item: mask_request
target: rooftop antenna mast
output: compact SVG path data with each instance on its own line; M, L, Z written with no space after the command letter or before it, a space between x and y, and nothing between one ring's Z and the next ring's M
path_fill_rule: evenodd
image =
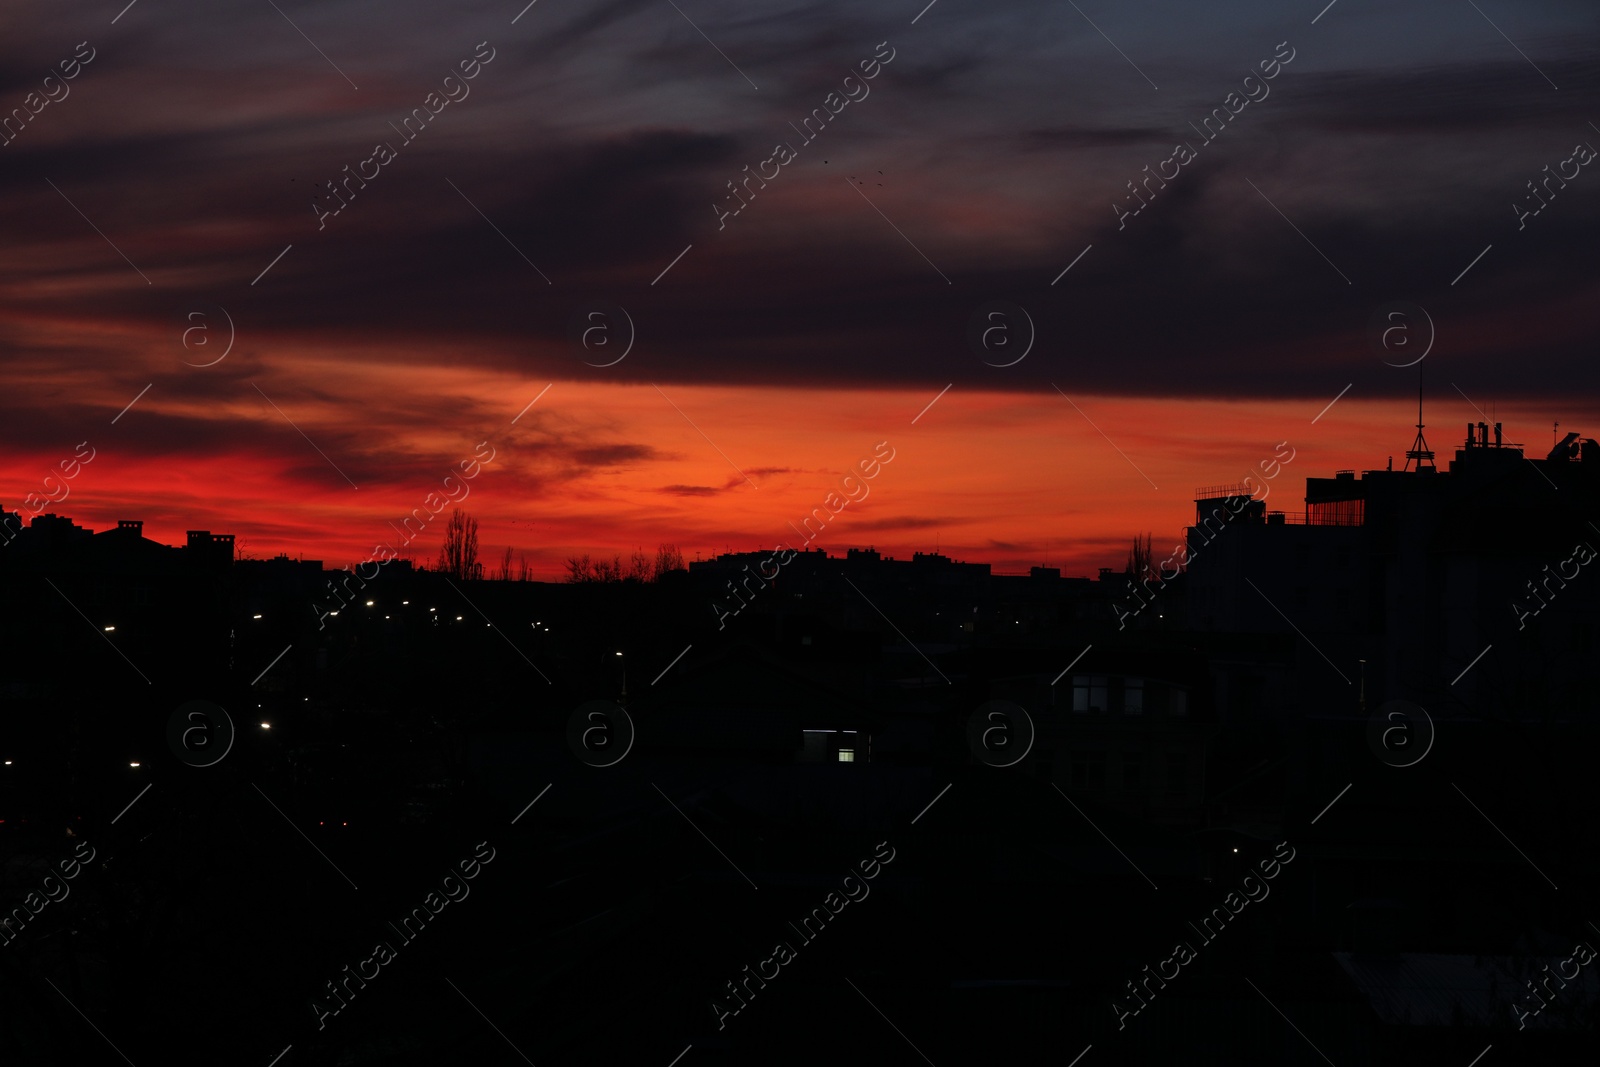
M1418 406L1418 421L1416 425L1418 432L1411 449L1406 452L1407 461L1402 470L1409 470L1412 460L1416 461L1418 474L1424 470L1436 472L1434 461L1435 453L1428 448L1423 432L1424 426L1422 409L1423 401L1422 370L1419 363Z

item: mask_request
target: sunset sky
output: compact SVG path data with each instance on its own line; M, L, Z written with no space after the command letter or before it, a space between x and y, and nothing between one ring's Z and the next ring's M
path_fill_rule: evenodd
M96 451L52 510L98 530L130 518L170 544L190 528L236 533L246 554L361 560L483 440L495 449L466 499L490 563L510 544L549 580L566 557L677 543L689 558L796 541L792 528L883 440L896 456L817 541L831 552L868 544L895 556L932 548L1009 572L1048 562L1077 575L1120 564L1135 533L1176 540L1200 485L1239 481L1282 440L1296 449L1268 508L1299 509L1305 477L1404 463L1422 371L1429 441L1444 463L1482 414L1542 458L1553 426L1600 436L1595 353L1600 167L1563 161L1600 140L1595 5L1587 2L1183 2L754 4L716 0L466 3L56 4L21 0L0 9L0 118L22 109L0 151L0 505L14 511L83 440ZM994 300L1025 308L1037 337L1020 363L981 359L968 340L973 314ZM1396 367L1421 351L1375 349L1369 323L1395 300L1425 307L1438 336L1419 366ZM320 230L313 187L354 171L383 142L394 155ZM870 57L894 54L810 144L794 129ZM468 58L494 55L410 143L395 129ZM1196 129L1260 64L1294 55L1210 143ZM637 336L621 361L624 326L585 354L572 324L597 301L625 309ZM727 187L782 145L794 155L736 217ZM1194 154L1135 217L1128 187L1182 144ZM443 516L404 555L432 562ZM70 82L45 78L93 49Z

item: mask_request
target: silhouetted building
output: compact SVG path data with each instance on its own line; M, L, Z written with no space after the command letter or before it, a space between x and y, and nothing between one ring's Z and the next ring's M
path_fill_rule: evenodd
M1188 530L1190 620L1196 630L1301 636L1294 673L1276 663L1245 666L1275 705L1354 711L1363 659L1368 706L1399 697L1434 706L1465 699L1474 707L1556 714L1600 712L1585 663L1596 653L1593 623L1600 581L1580 572L1600 544L1600 449L1572 433L1543 460L1526 457L1520 445L1503 441L1500 425L1473 424L1447 472L1438 471L1422 442L1408 452L1407 470L1338 471L1333 478L1307 477L1303 510L1271 512L1244 487L1216 487L1196 493L1197 523ZM1230 681L1224 678L1218 698L1226 705Z

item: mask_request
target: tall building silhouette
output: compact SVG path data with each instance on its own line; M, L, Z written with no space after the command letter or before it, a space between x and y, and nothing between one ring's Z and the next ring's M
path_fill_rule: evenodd
M1600 544L1600 444L1571 432L1543 458L1527 457L1521 444L1504 441L1501 424L1472 423L1447 470L1440 472L1417 444L1407 469L1349 471L1306 479L1302 508L1271 510L1271 496L1242 502L1252 486L1213 487L1196 493L1196 523L1189 530L1188 606L1194 630L1297 637L1291 659L1258 654L1236 663L1218 663L1219 700L1249 713L1270 714L1270 706L1356 710L1361 659L1366 659L1367 705L1394 699L1520 716L1600 712L1583 663L1595 653L1594 614L1600 599L1600 581L1585 564Z

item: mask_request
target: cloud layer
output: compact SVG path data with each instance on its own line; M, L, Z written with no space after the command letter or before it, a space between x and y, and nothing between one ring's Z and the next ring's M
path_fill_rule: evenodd
M951 4L673 5L626 0L592 7L343 3L249 7L137 4L116 19L22 2L0 17L0 109L23 109L0 153L6 237L0 244L0 445L9 457L0 500L13 507L60 448L109 442L80 498L99 515L249 528L260 543L349 554L481 439L506 440L517 489L505 520L539 497L559 526L535 534L577 549L670 539L706 545L758 536L877 440L927 432L960 410L962 454L1017 499L1048 493L1071 452L1016 461L1015 411L1073 399L1120 413L1105 435L1182 449L1219 400L1259 399L1265 421L1293 427L1350 383L1344 406L1397 404L1416 390L1415 373L1387 367L1367 343L1373 312L1394 299L1424 305L1438 332L1423 372L1442 412L1463 394L1524 409L1531 427L1577 418L1571 397L1594 395L1596 174L1580 173L1520 230L1514 206L1581 142L1600 143L1586 108L1596 89L1597 10L1558 0L1480 12L1419 3L1295 12L1277 4L1015 5L1002 12ZM1068 514L988 505L947 478L852 519L912 544L937 523L976 525L966 547L977 556L1051 541ZM1026 359L1004 368L972 351L974 313L996 299L1025 308L1035 334ZM1106 487L1081 543L1182 520L1182 494L1125 509ZM607 367L572 343L596 300L625 309L634 334L627 358ZM1195 128L1283 41L1295 57L1209 144ZM795 127L886 41L894 57L809 145ZM483 41L494 57L409 144L396 128ZM321 230L311 202L382 143L398 152ZM721 229L716 205L780 143L796 150L777 178L739 187L750 202ZM1130 187L1183 143L1197 156L1128 219ZM94 51L62 97L34 113L26 101L85 40ZM1375 436L1341 442L1345 466L1377 466L1392 434L1364 415ZM1268 446L1292 429L1218 435ZM953 391L913 428L908 419L948 383ZM509 419L551 381L559 384L513 426ZM759 410L744 452L728 444Z

